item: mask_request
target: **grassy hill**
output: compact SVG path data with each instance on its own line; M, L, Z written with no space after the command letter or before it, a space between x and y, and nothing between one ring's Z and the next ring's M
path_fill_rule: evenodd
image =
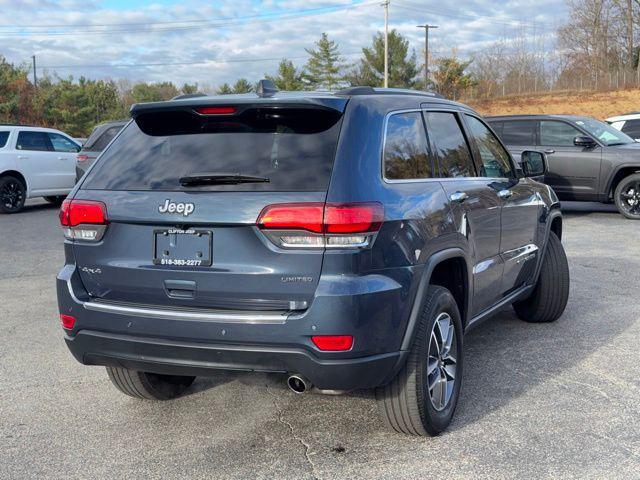
M467 102L484 116L510 114L570 114L591 116L602 120L609 117L635 111L640 111L640 89L632 89L606 92L574 91L546 93L548 94L508 96L488 101L471 101Z

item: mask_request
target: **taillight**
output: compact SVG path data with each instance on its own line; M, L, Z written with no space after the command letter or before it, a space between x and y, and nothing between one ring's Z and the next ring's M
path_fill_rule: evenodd
M382 205L377 202L340 204L332 203L305 203L277 204L268 206L263 209L257 220L258 225L272 242L281 247L286 248L363 248L370 246L384 219L384 211Z
M236 108L232 106L211 106L209 107L200 107L195 109L196 112L202 115L227 115L236 113Z
M68 315L64 314L60 314L60 320L62 325L64 329L71 330L74 328L76 320L73 316Z
M84 200L65 200L61 207L59 215L60 221L65 237L70 240L99 241L103 235L108 221L107 216L106 207L103 202Z
M347 351L351 349L353 345L353 336L349 335L323 335L321 336L315 336L311 337L312 341L319 350L326 351Z
M80 154L78 154L77 157L76 156L78 162L83 162L88 160L89 159L88 155Z

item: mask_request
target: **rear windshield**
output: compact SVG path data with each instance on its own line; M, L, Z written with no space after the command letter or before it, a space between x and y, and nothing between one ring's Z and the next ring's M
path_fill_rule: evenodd
M328 186L339 134L341 113L332 110L301 108L263 108L248 108L240 114L204 117L185 111L178 111L142 114L130 123L102 155L83 185L83 189L116 190L161 191L325 191ZM197 174L233 174L269 178L269 183L243 183L231 185L180 185L179 178Z

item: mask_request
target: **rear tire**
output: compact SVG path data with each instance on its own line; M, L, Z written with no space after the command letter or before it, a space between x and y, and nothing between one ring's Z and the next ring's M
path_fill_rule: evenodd
M515 312L520 319L533 323L546 323L556 321L563 313L568 301L570 281L570 277L567 259L562 244L554 232L550 232L542 267L539 277L532 295L527 299L514 303Z
M11 214L19 212L23 208L26 198L26 187L20 179L13 176L8 175L0 178L0 213Z
M57 206L60 206L66 197L67 196L46 196L44 197L43 197L47 202Z
M615 203L618 210L622 215L629 219L640 220L640 173L636 173L623 178L615 189L614 196Z
M428 290L412 347L405 365L395 378L388 384L376 390L376 397L380 412L387 425L397 432L416 436L437 435L446 429L450 423L456 407L460 391L463 367L463 332L460 314L454 298L447 289L439 286L430 286ZM449 346L436 349L445 353L444 358L432 355L434 347L443 347L439 340L447 336Z
M164 375L138 371L117 367L106 367L107 372L112 383L118 390L125 394L135 398L150 400L169 400L180 396L195 380L195 376L184 376Z

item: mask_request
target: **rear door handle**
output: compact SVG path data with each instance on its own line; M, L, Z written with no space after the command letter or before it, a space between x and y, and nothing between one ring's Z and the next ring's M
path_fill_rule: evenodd
M451 202L459 203L463 203L464 201L468 199L468 193L464 192L457 191L457 192L451 194L450 197Z
M17 158L21 160L28 159L28 156L21 155L20 154Z
M507 199L511 197L513 194L514 193L510 190L506 189L502 190L501 189L498 193L498 196L503 199Z
M555 152L555 150L553 149L548 149L544 151L544 153L550 155L550 154L554 154Z
M61 156L56 158L59 160L66 160L66 157Z

